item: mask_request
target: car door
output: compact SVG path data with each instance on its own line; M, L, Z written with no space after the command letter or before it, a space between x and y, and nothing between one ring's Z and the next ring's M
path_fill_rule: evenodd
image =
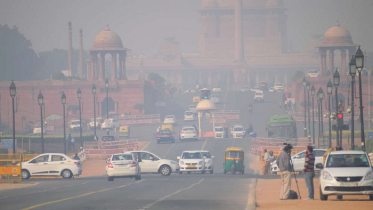
M62 169L66 168L68 163L67 162L65 157L61 155L51 155L51 160L48 165L49 165L49 169L48 167L49 173L51 175L60 175L62 170Z
M29 172L31 176L39 175L45 176L49 175L49 156L51 155L41 155L29 161L28 163Z
M305 159L305 151L299 153L298 154L293 156L292 159L293 163L294 171L302 171L304 167Z
M325 154L326 150L316 150L315 157L315 167L317 163L321 163L322 165L323 161L323 155Z
M152 171L152 166L153 162L150 157L151 157L149 153L145 152L138 152L138 154L141 158L142 163L141 161L140 164L142 174L143 173L151 173Z

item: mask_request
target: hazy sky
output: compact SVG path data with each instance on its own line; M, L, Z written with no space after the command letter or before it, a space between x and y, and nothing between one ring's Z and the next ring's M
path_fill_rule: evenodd
M199 27L197 11L200 7L202 0L79 0L0 0L0 24L14 25L31 41L36 52L58 48L67 49L67 22L72 20L73 30L73 47L78 49L79 28L83 28L84 48L89 49L92 45L95 36L109 24L110 29L118 34L122 39L124 47L131 49L134 53L152 55L157 52L160 42L167 37L176 37L183 52L197 52L198 32ZM294 50L302 50L312 35L322 34L338 20L341 26L349 30L355 43L360 44L364 50L373 51L373 0L284 0L285 5L288 9L287 13L288 39Z

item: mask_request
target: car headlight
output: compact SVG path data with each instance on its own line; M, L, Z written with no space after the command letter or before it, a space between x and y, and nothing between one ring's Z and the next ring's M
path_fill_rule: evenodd
M184 165L184 162L182 161L178 162L181 164L179 165ZM171 161L171 163L172 163L172 162Z
M368 172L366 176L365 175L365 180L373 180L373 171L369 171L371 172Z
M332 180L332 176L326 171L324 171L323 174L323 179L328 180Z
M174 161L170 161L171 164L178 164L178 163Z
M199 165L202 165L203 162L201 161L200 160Z

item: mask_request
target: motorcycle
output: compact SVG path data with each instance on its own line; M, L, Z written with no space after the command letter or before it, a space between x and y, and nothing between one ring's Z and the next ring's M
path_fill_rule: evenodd
M252 131L249 135L250 137L255 138L257 137L257 133L254 131Z

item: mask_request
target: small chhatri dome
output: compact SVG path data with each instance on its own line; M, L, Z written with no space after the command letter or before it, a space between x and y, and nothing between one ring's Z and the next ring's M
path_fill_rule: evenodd
M94 42L92 49L95 50L108 50L123 49L123 46L121 38L114 32L109 29L108 24L107 27L104 31L102 31L95 37Z
M211 100L207 99L204 99L200 101L197 105L196 110L199 111L204 111L215 110L217 109L215 105Z
M338 20L335 25L329 29L328 29L324 35L322 43L322 46L347 46L354 45L352 38L348 30L345 29L339 25Z

